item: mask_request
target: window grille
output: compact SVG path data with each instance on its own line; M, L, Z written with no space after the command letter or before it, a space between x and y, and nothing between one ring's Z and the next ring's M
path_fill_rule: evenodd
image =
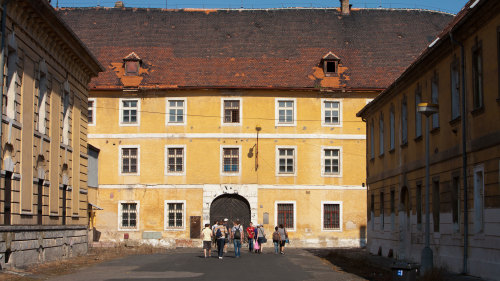
M122 151L122 173L137 173L137 148L123 148Z
M121 101L123 102L122 117L122 123L132 124L137 122L138 101L136 100L127 100L125 101Z
M324 152L324 173L327 174L339 174L340 168L339 164L340 160L340 156L339 149L325 149Z
M340 117L339 119L340 113L340 104L339 102L325 101L324 104L324 111L325 109L324 115L325 121L324 119L325 124L331 125L335 125L340 123Z
M168 172L183 172L183 148L168 148Z
M279 204L277 205L278 209L278 222L277 220L278 225L282 224L286 228L294 228L294 204Z
M324 204L323 211L324 209L323 219L324 217L323 224L323 228L329 230L341 229L340 228L340 204Z
M238 123L240 122L239 118L240 112L240 101L236 100L230 100L228 101L224 101L224 123Z
M183 123L184 121L184 101L180 100L173 100L169 101L169 122L172 123Z
M278 102L279 112L279 123L292 123L295 121L293 120L294 114L294 108L293 101L280 101Z
M130 228L132 229L137 227L137 203L121 203L122 209L122 214L121 227L124 228Z
M182 228L183 226L183 203L169 203L167 204L168 226L170 228Z
M294 149L279 149L279 173L294 173Z
M238 172L239 170L239 149L237 148L223 148L223 171L226 172Z

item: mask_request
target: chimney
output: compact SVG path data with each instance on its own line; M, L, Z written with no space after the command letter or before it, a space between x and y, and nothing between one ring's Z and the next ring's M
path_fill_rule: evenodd
M123 8L125 7L123 1L116 1L115 4L114 8Z
M344 15L348 15L350 14L350 10L352 5L349 4L349 0L340 0L341 5L340 9L341 7L341 14Z

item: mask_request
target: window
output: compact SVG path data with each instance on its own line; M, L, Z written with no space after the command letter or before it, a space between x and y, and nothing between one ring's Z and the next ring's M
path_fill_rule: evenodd
M406 96L404 96L402 100L401 109L401 143L404 145L408 143L408 120L407 101Z
M277 147L277 157L276 155L277 163L277 175L295 175L296 170L295 169L295 154L296 148L294 147Z
M474 177L473 175L474 185L474 231L475 233L479 233L483 231L484 209L484 167L481 165L474 167Z
M138 175L139 173L139 147L137 146L121 146L120 149L120 159L121 165L120 174L129 174Z
M438 74L434 72L434 77L432 78L431 85L431 102L434 104L439 104L439 81ZM432 129L435 129L440 127L439 122L439 112L432 115Z
M439 181L437 180L433 180L432 198L433 220L434 232L439 232L440 230L440 188Z
M341 115L340 102L338 101L324 100L323 98L322 103L322 125L325 126L340 126L341 124Z
M395 118L394 107L395 106L391 105L390 114L390 149L391 151L395 149Z
M323 167L322 168L322 176L340 176L341 174L341 148L339 147L323 147L322 150L323 151L322 160Z
M497 28L497 69L500 69L500 26L498 27ZM498 96L497 101L500 101L500 71L496 71L498 72Z
M337 61L335 61L329 60L324 62L325 64L324 69L326 76L337 73Z
M289 231L295 231L295 219L296 215L295 210L295 203L296 202L293 201L289 202L276 202L276 210L275 219L276 217L275 225L278 225L283 224L284 227Z
M139 202L135 201L136 202L119 201L119 230L137 230L139 229L138 225L139 213Z
M47 68L46 64L44 60L40 61L39 69L40 76L39 83L38 108L38 112L37 128L38 132L43 133L41 134L46 134L46 121L47 105L46 107L48 90L47 73Z
M186 116L185 111L186 100L184 99L167 99L166 104L167 102L167 125L185 125L186 120L185 119Z
M459 63L457 58L454 58L453 62L452 62L450 67L451 85L451 119L454 120L460 116L460 84L459 67Z
M296 124L296 108L295 99L276 99L276 117L275 115L276 121L276 126L295 126Z
M165 174L168 175L185 175L185 146L167 146L165 147L166 161L166 169Z
M474 109L483 108L483 72L482 49L482 45L480 41L478 42L476 37L476 44L472 50L472 71L473 79L472 77L473 87L473 101Z
M370 159L374 159L375 152L374 149L374 121L372 120L370 124Z
M69 83L67 80L64 84L64 90L61 98L62 100L62 108L63 106L62 113L63 122L62 133L62 143L65 145L70 145L70 134L71 114L70 93L70 88Z
M129 60L125 61L125 74L128 76L137 76L139 73L139 61L133 60Z
M390 203L391 221L391 230L395 230L395 192L396 191L392 190L390 192Z
M185 230L185 209L186 201L177 201L165 200L165 219L164 226L165 230Z
M240 170L240 161L241 157L240 152L240 147L222 147L222 174L239 174Z
M416 188L416 203L417 221L417 227L420 231L422 224L422 185L421 183L417 183Z
M385 222L385 214L384 197L384 193L382 192L380 192L380 224L381 230L384 230Z
M417 87L415 91L415 138L418 138L422 136L422 114L418 112L418 105L419 103L420 105L422 96L421 95L421 89L420 84L417 84Z
M370 211L370 217L371 229L374 230L374 205L375 207L374 198L374 194L371 194Z
M94 126L96 121L95 115L96 117L96 100L94 99L88 99L88 125L90 126Z
M379 155L383 155L384 153L384 122L383 115L381 112L379 122Z
M140 120L140 114L139 116L140 108L140 103L138 99L120 99L120 126L136 126L139 124Z
M223 98L223 120L222 124L225 125L229 125L233 124L238 125L241 123L241 100L224 100Z
M14 31L9 37L8 45L7 68L7 75L6 79L7 93L5 107L6 105L6 116L14 121L16 118L16 97L18 90L19 81L18 70L18 58L17 45Z
M322 231L326 231L330 230L337 231L342 231L342 202L322 202Z
M460 198L460 180L459 176L454 176L452 180L452 191L451 189L452 196L452 211L453 231L455 232L459 232L460 230L460 207L461 203Z

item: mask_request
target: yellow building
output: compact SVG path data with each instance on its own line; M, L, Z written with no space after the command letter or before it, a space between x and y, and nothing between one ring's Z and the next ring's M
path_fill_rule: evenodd
M83 254L87 253L87 112L88 82L104 69L77 37L63 22L47 0L19 0L15 1L2 1L1 11L4 21L1 33L2 48L0 77L5 77L0 86L3 97L0 102L0 115L2 119L0 130L1 185L0 196L0 268L8 268Z
M428 102L439 105L439 112L430 117L429 123L430 135L430 192L429 201L430 247L433 251L434 265L458 272L462 272L497 280L500 273L499 231L500 205L499 197L500 135L499 80L500 4L497 0L469 1L450 24L409 68L385 91L358 113L367 123L367 131L368 235L368 248L371 252L419 262L425 242L425 208L426 195L425 172L425 155L426 117L417 112L417 103Z
M245 227L250 221L263 225L269 235L275 225L283 223L288 229L293 245L326 246L359 246L365 243L366 214L365 159L362 149L365 144L364 123L354 115L382 90L411 60L428 43L427 36L438 32L451 17L444 13L410 10L350 9L347 0L343 9L202 10L179 10L108 8L62 9L60 14L106 66L108 71L92 81L89 107L92 123L89 130L89 142L100 150L98 184L94 204L104 209L96 212L96 228L102 241L118 241L125 238L161 245L184 245L199 237L201 225L225 218L242 220ZM401 54L402 60L382 60L388 51ZM388 37L402 38L391 46ZM373 31L379 29L386 32L375 37Z

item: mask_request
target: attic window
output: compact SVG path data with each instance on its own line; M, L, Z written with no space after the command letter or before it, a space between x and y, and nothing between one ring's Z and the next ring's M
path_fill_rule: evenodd
M127 76L136 76L138 75L139 65L139 61L125 61L125 71Z
M321 61L322 63L325 76L337 76L338 74L338 65L340 61L340 59L338 56L331 52L330 52L324 56L323 57Z
M333 61L334 60L330 61L325 61L325 68L324 70L326 75L330 74L334 74L337 73L337 61Z

